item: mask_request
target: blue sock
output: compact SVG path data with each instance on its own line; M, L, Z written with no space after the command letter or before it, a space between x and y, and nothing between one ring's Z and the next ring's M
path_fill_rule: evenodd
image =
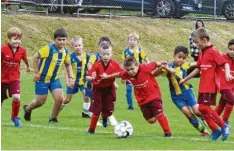
M197 127L199 123L198 119L196 117L194 120L190 120L190 123L195 127Z
M201 133L202 133L206 130L205 129L204 125L203 125L199 122L197 118L193 119L195 120L190 120L190 123Z
M126 92L127 102L129 106L129 107L133 108L133 104L132 95L132 85L131 84L127 84L126 87Z

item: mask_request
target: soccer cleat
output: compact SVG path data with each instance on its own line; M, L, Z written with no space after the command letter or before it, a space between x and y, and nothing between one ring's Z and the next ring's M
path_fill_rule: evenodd
M88 130L88 132L86 133L90 134L94 134L96 132L93 130Z
M20 128L21 126L22 128L22 125L20 121L20 118L18 117L13 118L13 116L11 119L15 126L16 127Z
M200 135L204 137L210 136L208 135L210 134L206 131L205 131Z
M164 137L174 138L173 137L171 133L164 133Z
M130 106L126 109L130 110L134 110L135 109L131 106Z
M82 118L90 118L89 114L82 112Z
M31 112L28 112L26 109L26 107L29 105L25 105L23 106L24 112L24 117L25 121L31 121Z
M212 131L211 138L214 142L215 141L219 138L221 134L221 130L218 128L213 132Z
M58 123L58 122L57 118L49 118L49 123Z
M104 128L108 127L108 123L107 118L103 118L102 123L103 127L106 127Z
M230 133L231 129L229 125L228 124L224 124L226 125L222 128L222 141L225 141L228 137Z

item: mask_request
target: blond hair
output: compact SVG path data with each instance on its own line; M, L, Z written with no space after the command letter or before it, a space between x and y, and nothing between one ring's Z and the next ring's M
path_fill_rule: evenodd
M195 35L194 36L200 39L205 39L203 38L207 39L208 42L210 39L209 34L205 28L201 27L199 28L195 31Z
M132 32L129 34L129 38L128 39L132 38L137 39L138 43L140 39L139 34L135 33L137 32Z
M83 38L81 36L75 35L77 36L73 36L71 40L71 45L72 45L77 42L80 41L83 43Z
M20 29L16 27L14 27L10 28L7 32L7 38L10 39L13 37L16 37L21 39L22 35L22 33Z

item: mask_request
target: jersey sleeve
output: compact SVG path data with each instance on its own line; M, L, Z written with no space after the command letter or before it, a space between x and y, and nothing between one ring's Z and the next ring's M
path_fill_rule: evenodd
M198 60L196 64L196 65L199 69L201 65L201 60L202 56L201 58L202 54L202 51L199 52Z
M186 70L188 70L190 67L190 63L189 62L185 62L181 67Z
M124 71L120 72L120 77L124 80L128 80L129 78L129 76L126 71L122 70Z
M124 62L125 59L125 51L123 51L121 58Z
M96 59L96 55L94 53L90 58L88 63L91 63L93 65L95 63Z
M225 64L226 62L225 58L222 56L221 52L217 51L213 51L212 56L213 54L214 61L219 65L217 66L221 66Z
M49 50L50 52L49 46L46 46L42 48L38 51L38 53L40 57L41 58L45 58L49 56Z
M24 49L24 52L22 58L24 60L28 59L27 58L27 53L26 49Z
M150 73L154 70L156 69L157 65L157 63L156 62L152 62L148 64L144 64L143 67L143 69L144 67L146 71Z
M144 50L142 49L140 53L142 59L145 59L147 56Z
M163 76L167 76L168 72L166 69L162 69L161 75Z

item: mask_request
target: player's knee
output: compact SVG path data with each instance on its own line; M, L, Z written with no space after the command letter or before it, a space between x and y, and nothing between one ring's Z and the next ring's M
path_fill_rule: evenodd
M155 123L155 117L148 119L148 123L152 124Z
M12 95L12 100L17 102L20 101L20 94L16 94Z

